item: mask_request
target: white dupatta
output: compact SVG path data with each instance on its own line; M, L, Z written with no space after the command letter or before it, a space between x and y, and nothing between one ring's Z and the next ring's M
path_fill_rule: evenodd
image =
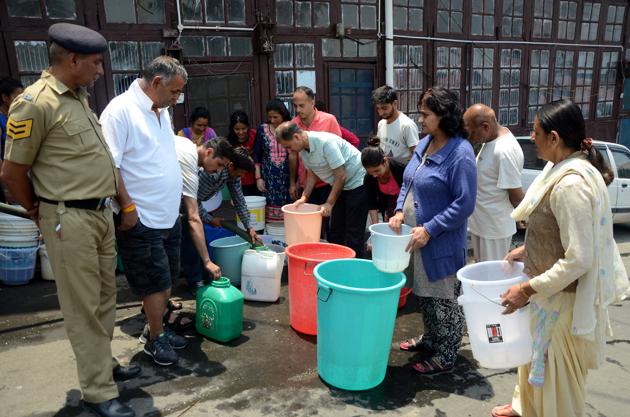
M600 172L579 152L556 164L548 163L529 188L522 202L514 210L510 216L517 221L526 221L546 194L563 177L568 174L577 174L581 176L594 197L592 204L593 214L593 234L595 241L593 247L593 264L586 274L579 278L576 291L576 299L573 311L572 333L577 336L581 336L598 343L598 363L603 361L603 349L606 334L611 334L607 308L611 303L619 301L629 286L628 277L613 236L612 216L607 189Z

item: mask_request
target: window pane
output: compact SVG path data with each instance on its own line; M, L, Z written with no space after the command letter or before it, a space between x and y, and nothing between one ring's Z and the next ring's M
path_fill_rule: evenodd
M228 9L228 23L240 23L245 24L245 4L244 0L226 0L227 5Z
M360 9L361 13L361 29L376 29L376 7L372 6L366 6L362 5Z
M157 24L164 24L164 14L165 2L161 0L144 0L142 1L136 1L137 7L138 23Z
M359 28L358 5L342 4L342 21L344 26L354 28Z
M311 88L315 93L316 89L316 76L315 71L311 71L297 70L296 73L296 86L305 86Z
M137 77L137 74L113 74L114 87L114 91L115 95L123 94L130 86Z
M322 40L322 55L325 57L341 57L341 41L337 39L330 39L326 38Z
M472 15L472 34L475 35L481 35L482 33L482 16L480 15Z
M295 87L293 75L293 71L275 71L276 83L276 95L288 95L292 94Z
M226 47L226 38L223 36L214 36L210 37L207 37L206 40L208 48L208 55L213 56L227 56Z
M202 4L200 0L182 0L181 4L182 10L182 17L184 22L201 23L202 21Z
M138 48L138 43L130 41L112 41L108 42L112 68L114 71L119 70L140 70Z
M407 46L405 45L395 45L394 48L394 67L406 67L408 62L407 57Z
M223 0L206 0L206 21L214 23L225 23L224 14L224 4Z
M274 66L277 68L288 68L293 67L293 44L277 44L274 54Z
M409 9L409 30L418 31L423 31L423 9Z
M348 39L344 39L343 42L343 57L357 57L358 55L358 44L352 40Z
M437 22L437 26L438 32L449 32L449 13L446 11L438 11Z
M154 59L162 54L163 42L141 42L142 56L142 66L144 67L150 63Z
M377 53L377 47L376 49L377 44L373 40L367 39L362 39L363 44L359 44L358 49L359 47L359 56L362 57L376 57Z
M329 4L325 3L315 2L313 5L313 11L314 21L313 23L314 27L327 27L330 25L329 8Z
M295 43L295 68L315 68L314 48L314 44L299 44Z
M457 33L461 33L462 31L462 26L463 14L459 12L453 12L451 16L451 32Z
M229 51L229 56L251 56L252 50L251 39L248 37L228 37Z
M311 27L311 2L295 2L295 27Z
M50 18L57 19L76 19L76 9L75 0L46 0L46 8L47 14Z
M393 11L393 15L394 29L403 30L407 30L407 9L402 7L394 7Z
M285 26L293 26L293 19L292 2L285 0L278 0L276 3L276 18L278 25Z
M39 0L7 0L7 4L9 15L13 17L26 17L41 18L41 11L40 7Z
M15 41L14 43L18 64L18 70L21 72L38 72L47 68L48 66L48 53L46 41Z
M494 17L490 15L486 15L485 17L484 15L484 29L483 31L484 35L490 35L494 34Z
M183 52L184 56L205 56L204 43L204 38L199 36L187 36L180 38L180 42Z
M136 23L136 13L133 0L104 0L106 19L108 23Z
M625 152L619 151L615 149L611 149L616 166L617 165L619 177L622 178L630 178L630 155Z

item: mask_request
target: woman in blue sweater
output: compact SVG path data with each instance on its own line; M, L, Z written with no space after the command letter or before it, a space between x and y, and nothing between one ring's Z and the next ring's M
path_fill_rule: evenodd
M464 323L463 313L457 303L460 286L455 274L466 262L467 242L466 238L467 220L474 210L476 195L476 164L473 149L463 134L462 110L457 96L450 91L439 87L433 87L422 94L419 100L419 122L425 137L419 142L411 159L404 172L403 183L396 207L396 214L388 221L393 230L399 230L402 223L413 226L412 239L407 249L413 253L414 271L414 294L419 297L419 305L424 324L423 333L399 344L401 350L422 352L421 359L412 368L423 375L450 371L454 366L463 335Z

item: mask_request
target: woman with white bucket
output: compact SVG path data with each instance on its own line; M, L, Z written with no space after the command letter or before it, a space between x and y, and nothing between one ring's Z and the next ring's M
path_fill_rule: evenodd
M407 351L420 351L424 354L419 362L413 365L414 370L424 375L450 371L454 367L464 330L464 316L457 300L460 290L460 285L455 276L456 272L466 264L466 221L474 209L476 194L476 166L474 153L470 144L463 136L462 108L456 95L450 91L438 86L423 92L418 103L420 115L419 122L425 137L419 142L411 159L404 172L403 181L394 216L388 221L394 231L400 231L402 223L413 227L411 240L406 249L413 253L414 273L414 294L419 297L419 306L423 316L424 334L400 343L400 349Z
M604 358L605 338L610 329L607 308L628 287L628 279L613 237L611 213L606 186L613 180L613 175L592 143L591 139L585 138L585 125L581 109L567 99L543 105L534 120L533 138L539 157L550 162L530 187L524 199L511 215L516 221L527 220L529 224L524 246L514 249L505 258L510 262L523 261L529 281L511 287L501 296L505 314L511 314L531 301L532 362L518 368L518 382L511 404L493 408L492 416L509 416L560 417L583 416L585 411L586 378L588 370L597 368Z

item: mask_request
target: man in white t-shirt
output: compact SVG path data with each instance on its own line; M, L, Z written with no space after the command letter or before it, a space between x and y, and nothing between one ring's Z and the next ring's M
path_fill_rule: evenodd
M174 350L184 348L188 341L163 325L163 320L171 290L172 280L179 277L181 229L179 210L182 192L182 176L175 149L175 136L172 130L168 107L176 104L187 80L187 71L175 58L160 56L146 66L142 77L135 80L126 92L114 98L105 109L100 118L104 136L110 148L119 176L116 200L120 209L118 215L119 225L116 231L117 242L128 283L134 294L141 298L148 323L143 334L144 352L153 358L155 363L165 366L174 364L179 359Z
M401 162L405 162L409 160L413 154L415 147L419 141L419 134L417 125L413 120L398 110L398 103L397 92L391 87L385 85L375 89L372 93L372 99L378 114L381 119L378 124L377 133L381 143L381 147L386 155Z
M493 110L484 104L475 104L464 113L464 126L472 143L483 145L477 156L477 196L475 209L468 221L468 227L472 240L474 257L477 262L503 259L509 250L513 236L516 231L516 224L510 215L514 207L518 205L524 196L521 180L524 161L522 149L509 129L499 125Z
M230 162L233 149L227 140L223 138L212 139L198 146L186 138L177 136L175 141L177 157L181 169L183 185L182 200L183 219L186 223L182 231L182 250L190 250L191 245L199 256L194 258L201 261L201 268L196 264L199 274L202 275L202 267L211 279L218 279L221 275L220 267L211 261L206 243L203 223L199 212L197 196L199 188L199 169L201 168L208 173L221 172ZM203 278L194 280L188 280L190 290L195 296L196 290L205 285ZM186 272L186 267L191 265L185 265L182 261L182 267ZM182 260L185 254L181 253Z

